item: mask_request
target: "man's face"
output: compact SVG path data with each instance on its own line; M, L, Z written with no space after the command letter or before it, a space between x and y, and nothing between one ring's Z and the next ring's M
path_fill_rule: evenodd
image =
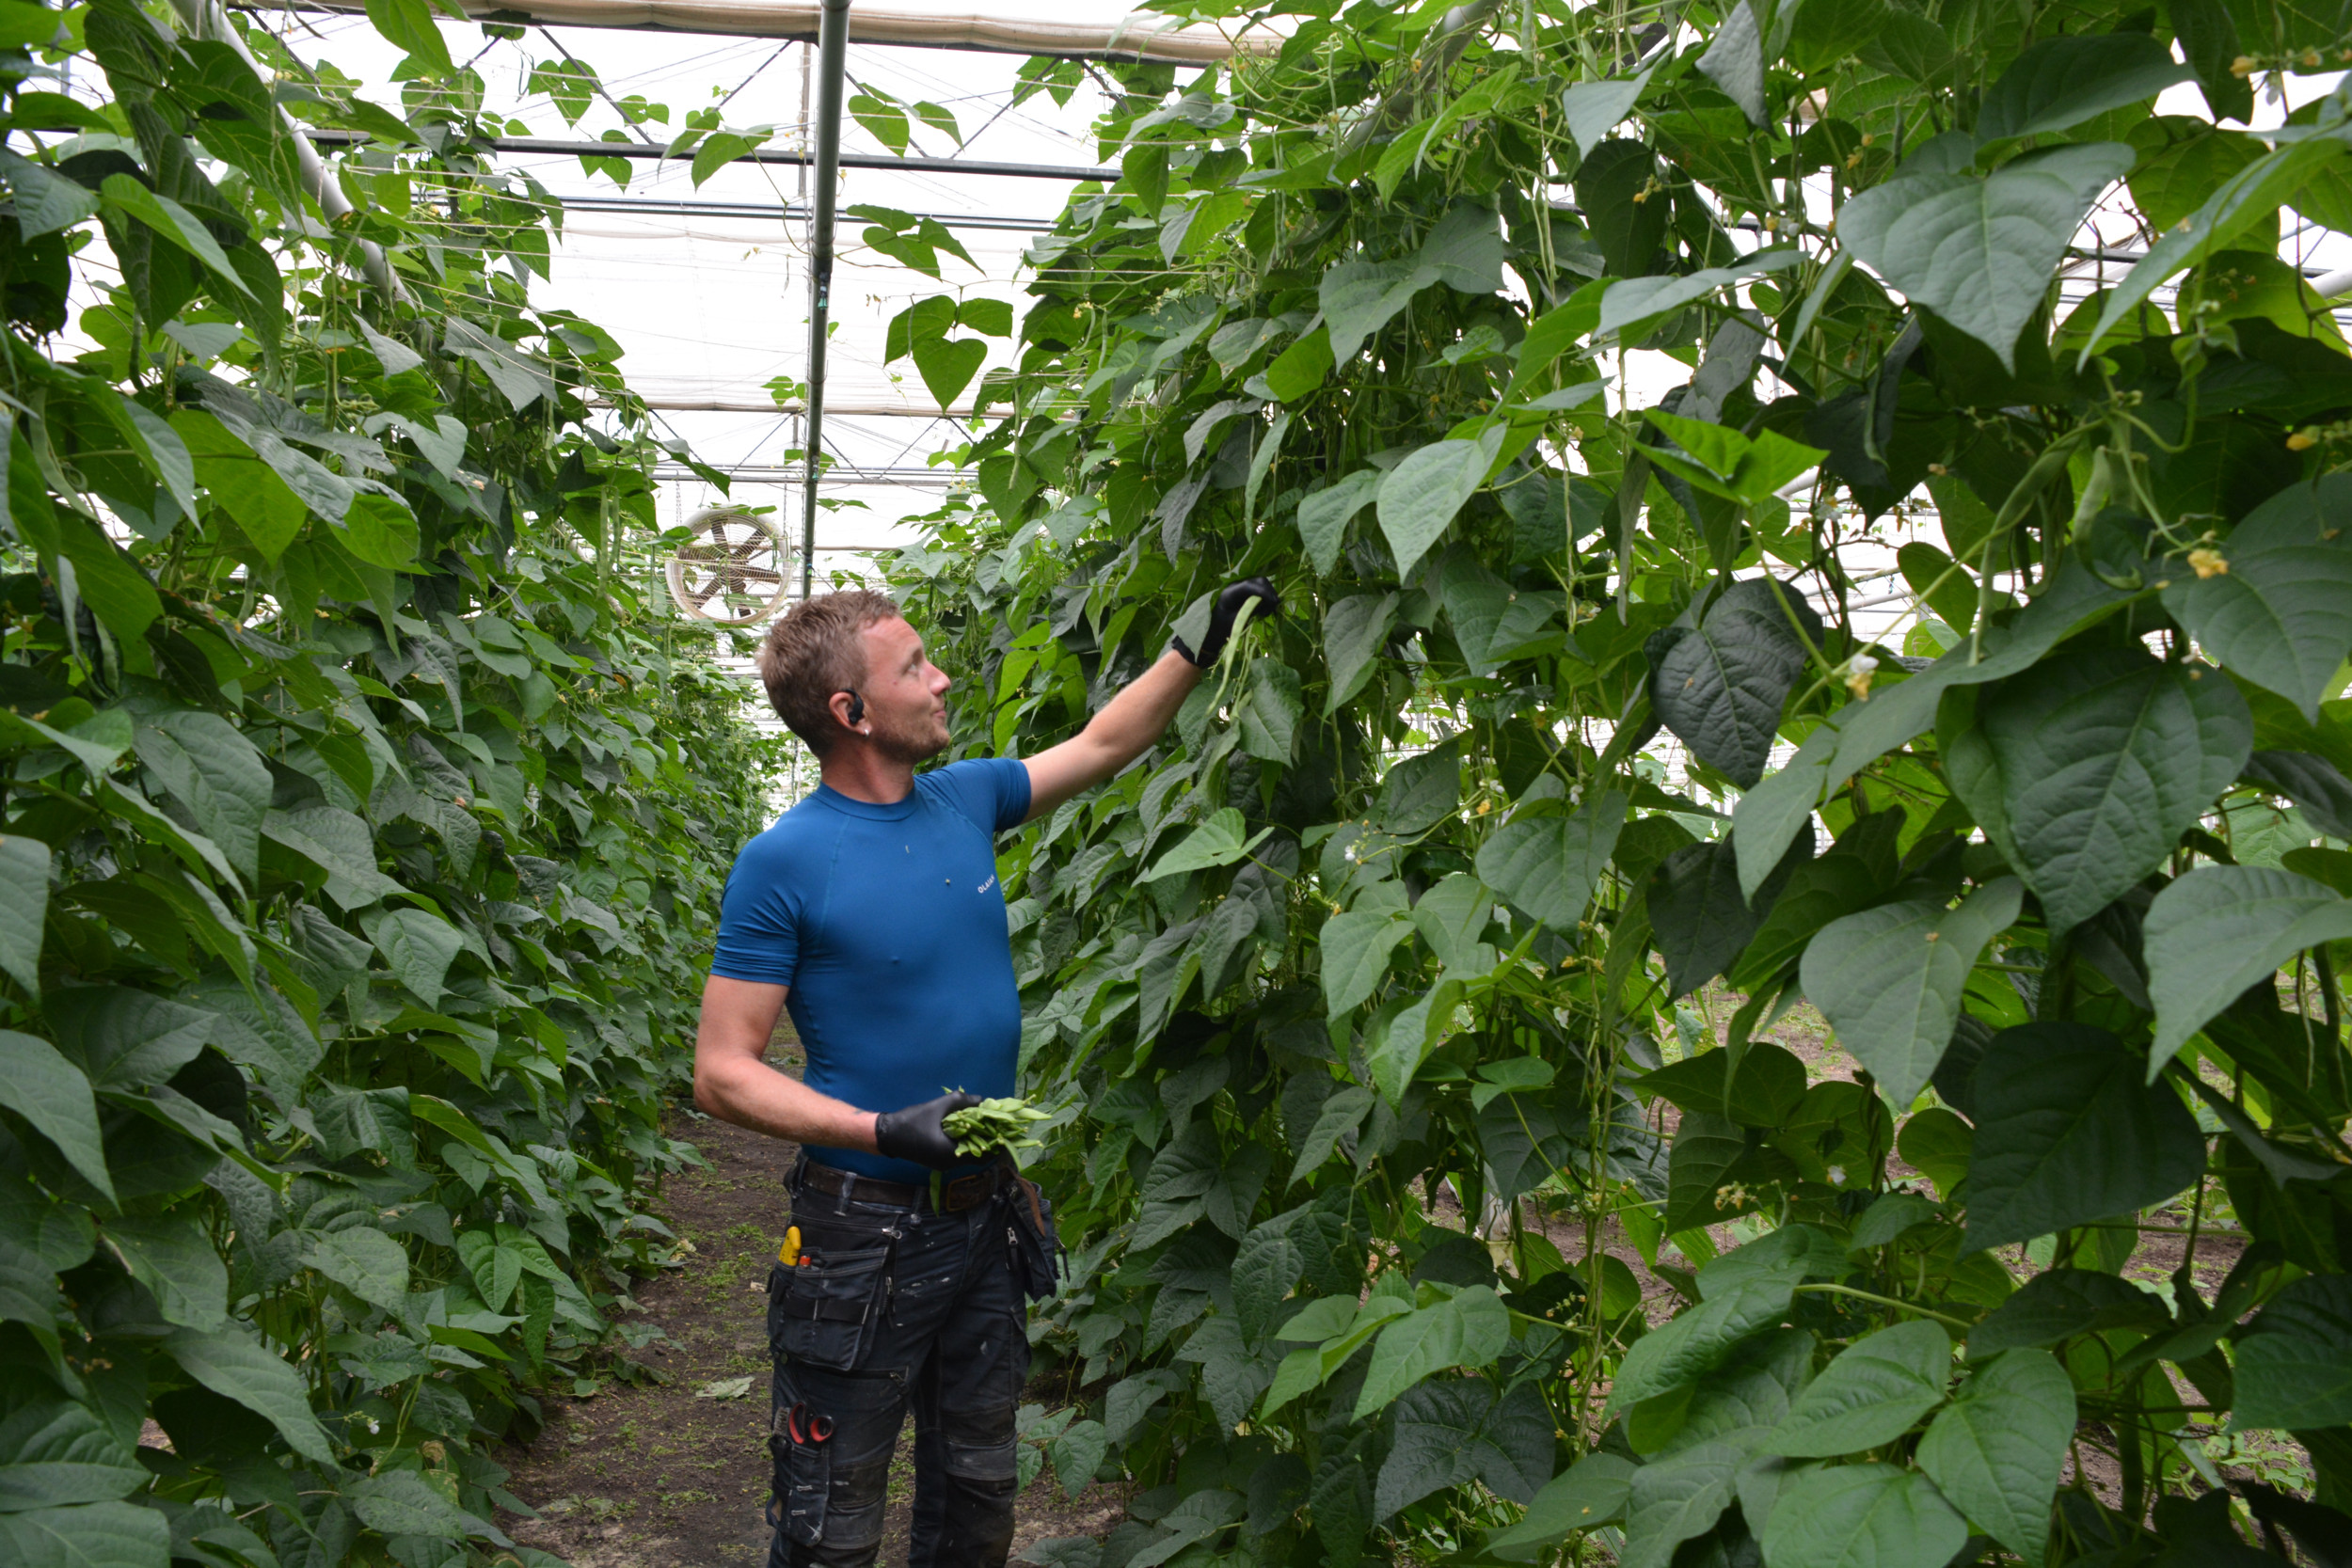
M867 664L866 683L859 689L865 703L865 719L879 752L913 766L941 752L951 741L944 698L950 686L949 677L928 659L921 638L903 618L890 617L866 627L862 635Z

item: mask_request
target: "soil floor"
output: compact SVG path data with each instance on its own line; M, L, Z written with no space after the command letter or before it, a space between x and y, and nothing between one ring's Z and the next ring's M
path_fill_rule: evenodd
M688 1117L672 1132L692 1143L707 1164L667 1181L659 1212L684 1243L678 1266L635 1291L642 1311L621 1315L626 1336L660 1331L630 1356L656 1370L660 1384L609 1383L584 1400L543 1396L548 1423L532 1443L498 1456L513 1474L506 1489L539 1512L535 1520L504 1515L500 1522L517 1543L557 1555L579 1568L750 1568L766 1560L771 1534L762 1517L771 1478L766 1435L771 1370L765 1335L766 1276L789 1216L783 1179L795 1154L791 1146L716 1121ZM1099 1485L1069 1500L1055 1482L1049 1465L1021 1496L1014 1552L1046 1537L1104 1534L1124 1516L1122 1492ZM910 1424L894 1466L882 1562L906 1563L914 1484Z

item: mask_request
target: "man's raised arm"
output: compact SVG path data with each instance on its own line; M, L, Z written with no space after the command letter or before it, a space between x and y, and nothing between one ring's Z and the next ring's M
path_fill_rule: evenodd
M1044 815L1082 792L1113 777L1156 742L1186 699L1221 655L1243 606L1255 599L1259 618L1279 612L1280 599L1265 578L1253 578L1228 585L1217 595L1207 632L1197 653L1178 639L1149 671L1120 690L1076 736L1025 760L1032 790L1027 821Z

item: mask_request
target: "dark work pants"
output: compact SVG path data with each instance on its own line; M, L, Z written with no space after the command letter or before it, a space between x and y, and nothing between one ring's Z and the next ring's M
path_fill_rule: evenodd
M1030 1363L1011 1196L1004 1193L962 1212L936 1213L803 1191L794 1198L793 1223L802 1232L804 1266L771 1269L768 1325L775 1365L771 1404L776 1528L768 1568L863 1568L878 1560L891 1459L909 1407L915 1418L915 1490L910 1568L1000 1568L1010 1547L1016 1488L1015 1412ZM796 1405L834 1423L829 1440L795 1442L787 1418Z

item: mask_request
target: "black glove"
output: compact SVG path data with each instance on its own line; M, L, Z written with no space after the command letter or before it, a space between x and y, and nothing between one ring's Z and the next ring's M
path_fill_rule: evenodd
M1197 653L1180 638L1171 638L1171 644L1178 653L1198 667L1206 668L1215 664L1222 654L1243 605L1254 599L1258 601L1257 619L1279 615L1282 605L1279 596L1267 578L1259 577L1232 582L1219 592L1212 609L1209 626Z
M954 1141L942 1127L946 1115L982 1103L979 1097L959 1090L922 1103L877 1116L875 1127L876 1143L879 1153L937 1169L946 1169L970 1163L955 1149Z

